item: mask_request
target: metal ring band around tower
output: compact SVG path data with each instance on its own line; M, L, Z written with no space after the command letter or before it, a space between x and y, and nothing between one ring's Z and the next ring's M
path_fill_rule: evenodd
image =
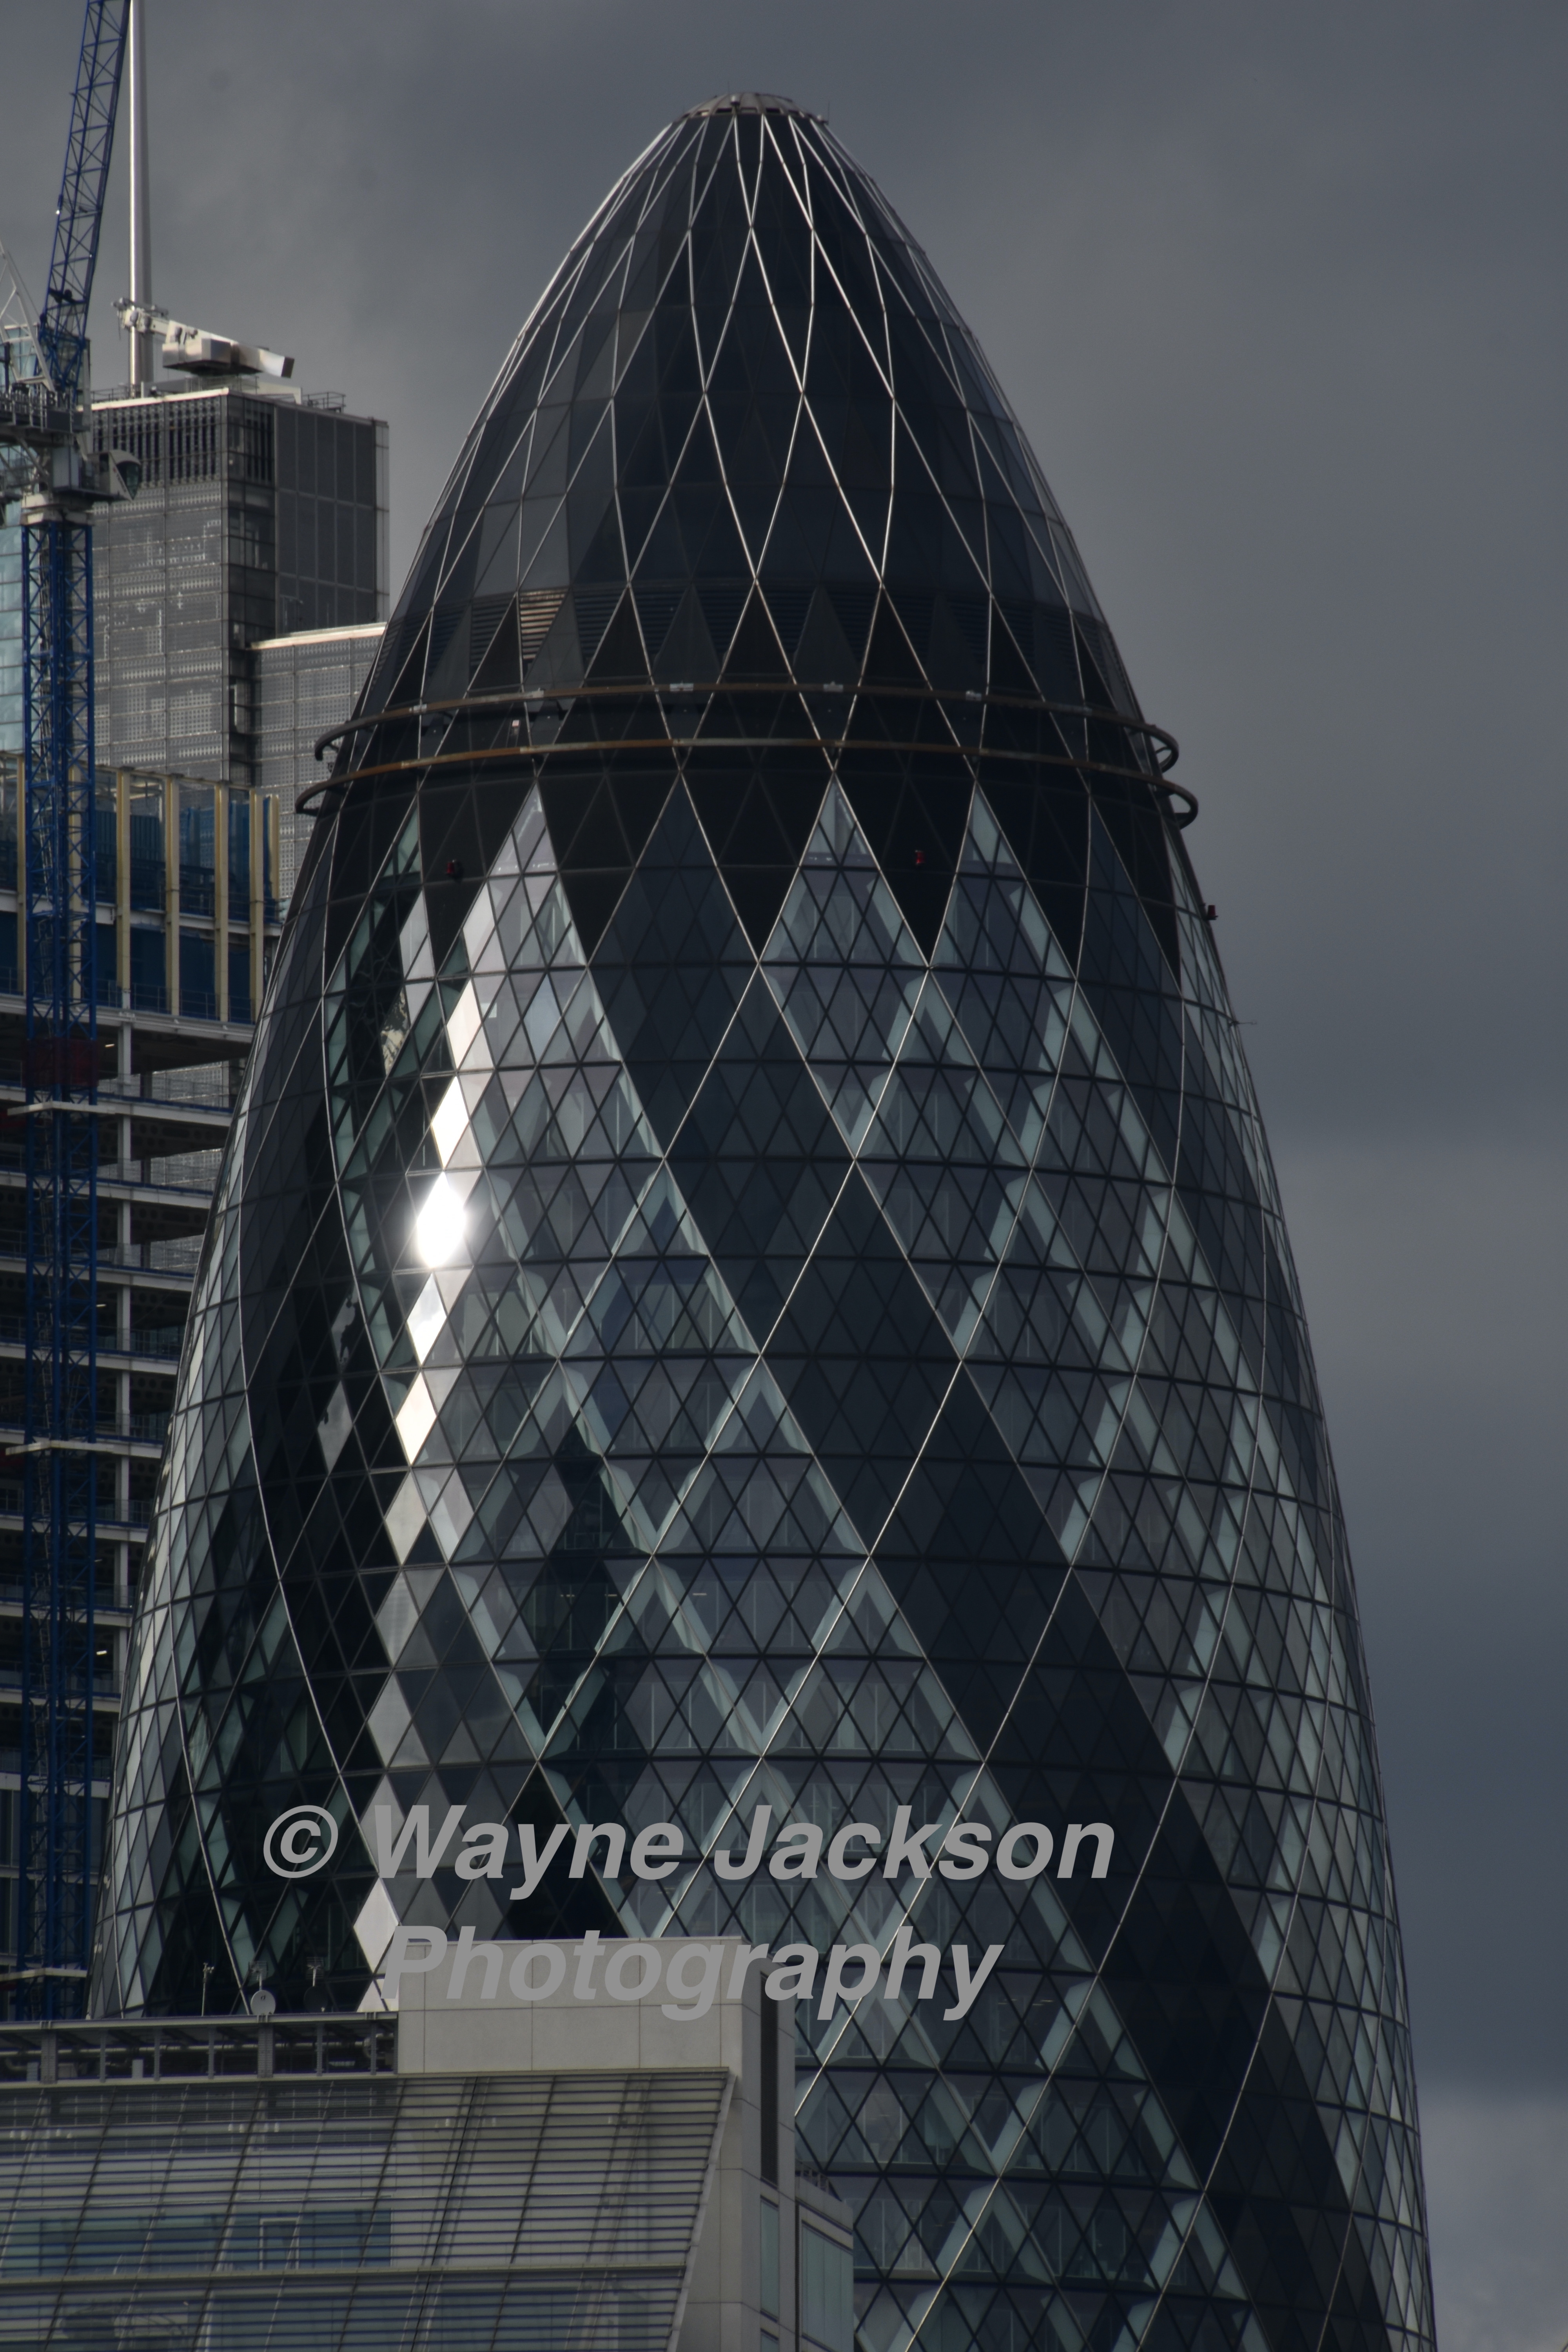
M831 755L846 751L868 751L971 761L977 758L1030 768L1055 767L1139 783L1162 795L1171 824L1180 831L1192 824L1199 812L1198 799L1188 788L1146 770L1069 754L930 743L878 737L745 737L667 736L619 739L600 744L584 738L550 744L508 744L431 754L366 765L312 785L296 800L294 814L312 818L331 813L353 784L372 779L489 762L539 761L559 756L694 751L816 751Z
M1166 729L1107 707L972 690L946 690L897 684L778 681L749 679L657 685L637 682L584 686L558 689L525 688L388 707L321 733L314 741L313 754L318 762L328 747L344 738L399 720L477 712L503 716L509 709L542 710L545 706L654 698L683 705L721 696L806 697L852 701L864 698L998 709L1089 720L1147 738L1153 744L1160 774L1167 774L1180 755L1178 740Z
M324 815L355 782L416 771L576 753L710 750L820 751L827 754L866 749L925 756L978 758L1032 766L1056 766L1147 785L1163 796L1172 825L1184 830L1198 815L1198 799L1189 789L1168 779L1180 747L1167 730L1101 707L1067 704L1045 698L964 693L963 705L1075 719L1146 738L1153 746L1157 769L1072 754L954 742L948 744L856 735L724 736L673 732L595 743L592 739L505 744L420 755L363 765L308 788L295 803L295 814ZM387 725L474 715L500 717L519 709L526 715L564 716L566 708L583 701L657 701L683 707L721 696L760 695L851 701L866 697L926 703L952 703L961 698L929 688L809 687L744 681L661 688L638 685L524 691L391 707L322 733L314 746L318 761L331 743Z

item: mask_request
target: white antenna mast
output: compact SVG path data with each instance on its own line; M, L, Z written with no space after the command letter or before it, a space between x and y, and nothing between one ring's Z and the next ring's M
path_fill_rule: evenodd
M151 308L152 282L144 18L145 0L128 0L128 47L130 112L130 300L139 310ZM153 387L156 341L153 333L133 328L131 336L131 381L134 392L150 392Z

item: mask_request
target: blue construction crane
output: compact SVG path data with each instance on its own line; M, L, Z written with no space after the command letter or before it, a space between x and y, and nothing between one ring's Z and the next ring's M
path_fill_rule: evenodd
M98 1031L91 511L98 502L134 491L130 467L91 449L87 328L132 0L88 0L47 283L26 363L0 369L0 444L8 446L5 490L21 493L24 580L26 1230L20 1897L16 2007L49 2016L80 2011L91 1950L94 1578L97 1460Z

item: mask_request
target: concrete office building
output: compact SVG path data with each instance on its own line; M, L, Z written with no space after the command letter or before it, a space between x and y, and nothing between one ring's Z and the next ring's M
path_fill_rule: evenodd
M795 2062L792 2008L768 2000L742 1945L668 1940L582 1960L580 1947L486 1945L402 1980L400 2014L0 2029L0 2339L43 2352L101 2341L229 2352L399 2352L402 2347L481 2352L853 2352L851 2213L797 2168L787 2083ZM689 1954L696 1997L669 1999L667 1977ZM717 1960L706 2009L699 1987Z

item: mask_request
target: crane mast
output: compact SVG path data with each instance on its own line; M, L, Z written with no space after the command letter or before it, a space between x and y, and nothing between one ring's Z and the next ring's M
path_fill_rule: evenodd
M37 368L0 383L0 440L13 452L6 488L20 488L23 541L26 1214L20 1862L17 2007L49 2016L80 2011L90 1956L97 1431L98 1029L91 509L99 498L123 493L113 462L91 454L87 328L132 0L88 0L46 294L34 334Z

